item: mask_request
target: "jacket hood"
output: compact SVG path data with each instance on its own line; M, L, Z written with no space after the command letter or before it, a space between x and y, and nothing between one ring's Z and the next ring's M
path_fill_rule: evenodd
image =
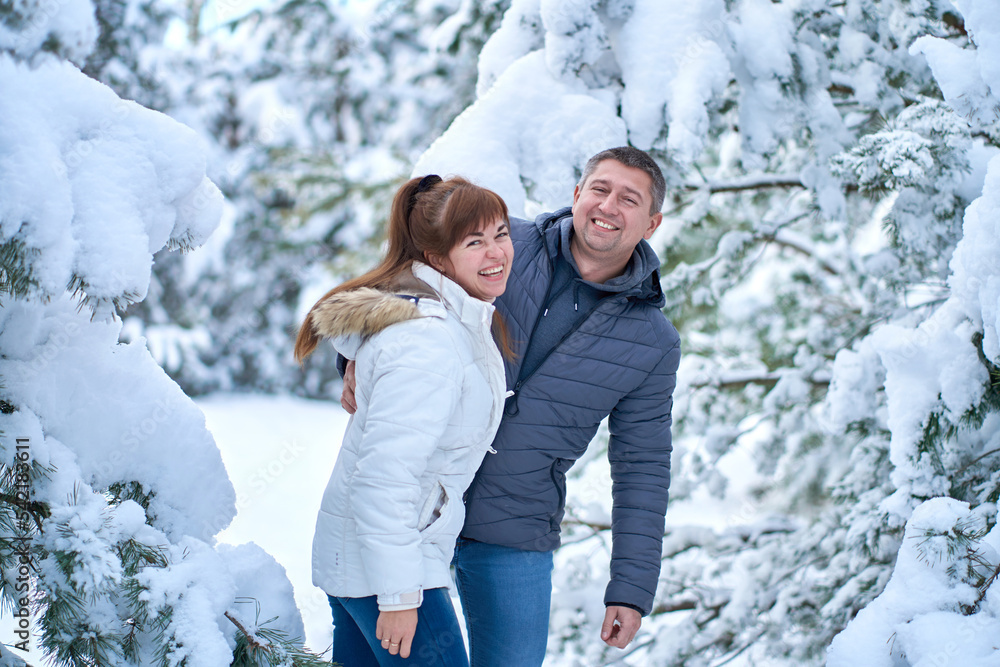
M409 299L371 288L358 288L358 289L334 294L319 304L313 312L313 329L316 334L329 338L338 338L356 336L367 338L396 323L418 318L422 315L415 302Z
M660 283L659 270L660 262L658 257L646 240L642 239L636 247L623 274L601 284L583 280L581 281L605 292L617 293L649 303L658 308L662 308L666 302ZM539 232L543 237L550 260L554 260L561 252L579 274L578 268L569 248L569 242L573 232L571 207L565 207L554 212L541 214L534 221Z

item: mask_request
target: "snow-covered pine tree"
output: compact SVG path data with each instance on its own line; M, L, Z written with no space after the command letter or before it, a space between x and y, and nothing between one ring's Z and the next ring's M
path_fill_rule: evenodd
M858 459L878 456L891 462L891 473L882 487L865 489L864 476L845 475L842 486L850 499L863 493L866 499L852 508L851 523L857 536L906 531L891 578L883 592L855 618L831 646L829 666L857 664L860 655L871 665L938 664L987 665L1000 657L995 639L1000 630L1000 530L997 526L997 502L1000 496L1000 354L998 304L1000 189L1000 156L995 149L1000 128L1000 77L995 58L1000 49L1000 23L992 3L973 0L956 2L970 39L958 43L929 35L916 40L910 50L925 57L952 113L941 114L937 125L951 124L974 138L972 147L959 134L951 142L969 157L984 144L995 147L986 154L985 183L980 196L965 209L960 238L950 254L949 272L941 300L913 316L888 323L837 355L829 403L840 427L850 430L857 424L873 425L889 437L859 438ZM910 239L931 227L926 216L907 219ZM875 393L883 386L884 397L876 401ZM924 205L934 216L939 210Z
M962 539L973 540L994 521L988 509L997 478L992 471L996 406L986 379L997 359L986 345L977 353L975 333L989 338L988 317L938 315L936 333L918 330L900 343L914 372L904 382L933 396L906 414L926 430L920 467L895 455L892 387L871 341L888 342L941 310L952 286L945 282L967 208L983 189L985 166L1000 145L982 82L959 86L968 63L935 78L915 42L927 35L970 56L967 3L854 0L655 2L648 0L515 0L480 55L478 99L421 158L415 170L465 173L503 194L514 212L533 213L568 204L580 167L598 149L628 142L653 153L665 168L671 193L664 226L651 242L665 260L663 275L669 315L681 331L684 352L675 399L674 477L658 605L624 658L598 640L610 542L608 468L598 441L574 470L564 547L557 556L550 658L554 664L717 665L740 659L790 665L821 664L833 637L887 586L900 547L916 474L920 499L946 494L977 505ZM921 376L918 363L947 335L964 341L961 358L938 380ZM945 375L964 403L936 397ZM962 456L937 456L935 450L963 441ZM941 527L924 518L916 529L927 532ZM945 406L959 411L942 419Z
M220 192L205 175L205 159L196 134L169 118L123 99L76 68L92 53L98 29L90 0L75 0L57 4L34 2L0 5L0 248L0 393L0 561L3 616L13 620L19 642L0 652L4 664L22 664L21 657L64 665L271 665L318 665L323 661L301 648L302 626L284 570L256 545L213 548L214 537L235 515L235 494L201 412L158 367L141 341L119 345L120 311L146 295L154 252L162 248L189 249L203 243L219 222ZM245 602L255 598L271 620L262 622Z

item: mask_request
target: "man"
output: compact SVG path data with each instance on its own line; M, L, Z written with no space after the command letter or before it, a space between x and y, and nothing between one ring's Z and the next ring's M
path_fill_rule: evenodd
M680 354L678 333L659 311L665 301L659 283L659 260L646 241L661 224L665 184L659 166L645 153L629 146L601 152L589 160L574 193L572 207L539 216L535 222L511 221L515 258L506 292L495 302L510 330L517 357L506 362L507 386L511 392L495 442L466 494L466 520L453 561L469 635L471 667L532 667L543 662L548 630L553 550L559 545L560 524L565 510L565 473L585 451L604 417L609 417L610 440L608 449L613 485L611 577L605 595L606 614L600 636L610 646L624 648L636 634L643 616L651 611L659 573L669 481L671 406ZM348 390L342 401L350 411L352 398Z

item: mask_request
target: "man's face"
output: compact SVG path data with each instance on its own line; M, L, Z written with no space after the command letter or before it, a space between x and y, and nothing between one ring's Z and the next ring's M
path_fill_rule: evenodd
M652 202L650 176L640 169L628 167L612 158L601 162L585 182L575 188L573 208L574 254L582 253L587 260L612 268L624 268L640 240L649 239L662 220L662 213L650 214Z

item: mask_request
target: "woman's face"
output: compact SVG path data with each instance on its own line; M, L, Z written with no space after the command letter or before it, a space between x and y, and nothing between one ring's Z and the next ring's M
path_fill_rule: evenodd
M499 219L481 227L458 242L444 258L436 256L429 258L432 266L459 284L473 297L490 302L504 292L514 255L507 220Z

